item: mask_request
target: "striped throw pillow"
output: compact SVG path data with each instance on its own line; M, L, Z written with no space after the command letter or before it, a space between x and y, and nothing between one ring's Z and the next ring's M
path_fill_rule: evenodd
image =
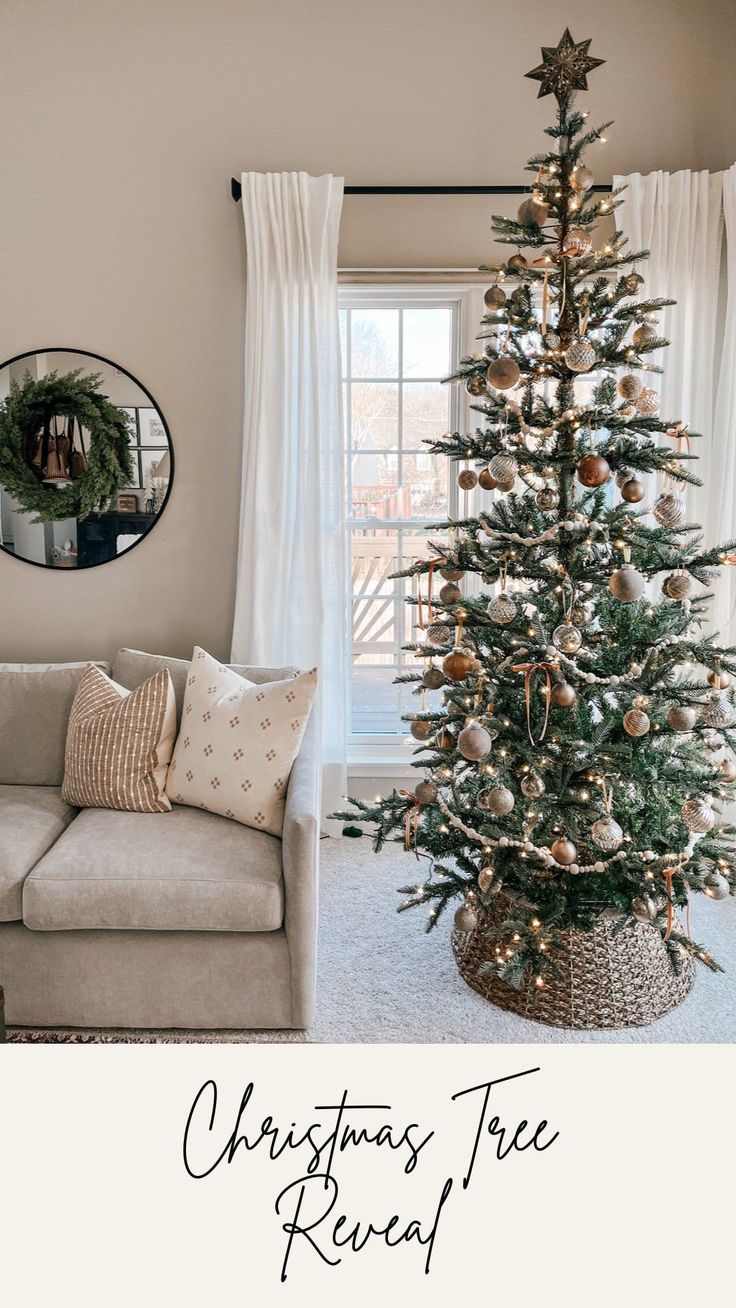
M171 810L171 804L165 793L166 778L176 732L176 711L174 691L169 671L163 668L132 692L120 686L93 665L89 665L83 674L72 705L67 732L62 797L71 806L104 808L151 813Z

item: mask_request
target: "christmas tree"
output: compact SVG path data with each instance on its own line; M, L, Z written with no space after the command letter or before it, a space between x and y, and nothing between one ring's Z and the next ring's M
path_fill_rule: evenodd
M376 849L393 837L428 858L419 884L403 888L402 909L424 904L432 928L456 900L455 934L484 932L493 944L486 967L515 987L545 987L554 976L560 931L589 931L604 911L624 926L647 923L676 974L692 955L713 969L719 965L688 933L682 912L692 891L720 900L736 885L734 830L721 816L736 778L731 680L736 658L704 631L710 584L735 542L705 549L700 527L686 524L686 486L701 484L692 471L694 434L670 415L660 416L652 356L667 344L656 327L658 311L674 301L639 296L645 279L635 270L649 252L629 251L619 230L602 242L598 232L622 201L597 187L583 156L609 126L590 129L573 96L599 62L566 33L529 75L558 100L550 146L526 165L535 178L515 220L493 218L495 239L517 250L493 275L480 335L485 352L462 360L452 382L466 386L479 419L471 435L446 434L429 447L460 465L459 484L480 502L476 515L438 524L426 559L397 575L418 577L416 657L418 668L399 679L415 683L419 710L409 718L423 777L412 793L400 792L340 815L374 828Z

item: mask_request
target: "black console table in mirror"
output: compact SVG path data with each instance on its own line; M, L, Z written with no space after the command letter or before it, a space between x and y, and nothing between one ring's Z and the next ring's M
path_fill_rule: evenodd
M138 544L156 524L167 504L174 474L174 452L166 419L148 389L125 369L102 356L80 350L51 348L16 356L0 366L0 549L15 558L40 566L69 570L95 567L121 557Z

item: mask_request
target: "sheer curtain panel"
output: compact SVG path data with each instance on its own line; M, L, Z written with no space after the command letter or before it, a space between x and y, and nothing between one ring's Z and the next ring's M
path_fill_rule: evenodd
M691 465L706 485L687 489L688 520L702 524L708 544L716 542L723 527L713 513L719 490L720 469L716 461L716 438L714 434L714 402L716 367L716 338L722 238L722 174L684 170L676 173L658 172L614 178L614 188L625 185L621 206L617 211L617 224L628 239L627 251L650 250L650 258L636 266L645 279L644 292L648 298L672 298L678 303L658 312L659 334L670 340L670 347L646 357L664 368L664 374L642 373L642 380L660 393L662 418L682 421L703 437L692 445L701 462Z
M347 668L343 451L340 349L337 303L337 247L344 179L293 173L242 173L242 207L245 227L246 263L245 382L240 530L232 652L233 662L320 668L319 700L323 770L323 814L334 810L346 788L346 690Z

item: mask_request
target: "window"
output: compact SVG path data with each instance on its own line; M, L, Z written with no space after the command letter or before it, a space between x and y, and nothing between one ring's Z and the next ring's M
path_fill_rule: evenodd
M352 677L350 726L353 741L399 743L407 732L400 715L412 706L411 688L392 684L404 666L416 667L415 659L400 647L415 638L416 608L405 603L406 594L417 594L417 579L390 580L390 574L427 555L428 527L456 511L456 487L447 458L430 454L423 442L459 425L460 389L441 382L454 368L459 354L460 296L418 293L353 292L342 295L341 321L347 467L347 521L351 578Z
M128 415L130 422L130 439L133 467L133 478L130 485L131 489L149 492L157 479L168 480L170 474L168 437L159 413L155 408L143 407L122 407L122 412Z

